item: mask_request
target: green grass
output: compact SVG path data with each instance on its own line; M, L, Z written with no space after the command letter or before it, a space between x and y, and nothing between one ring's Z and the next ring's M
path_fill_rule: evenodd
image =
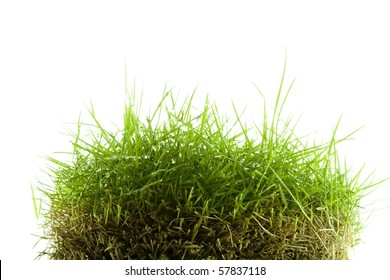
M72 135L72 160L68 162L49 157L52 167L49 171L52 179L52 184L42 184L39 189L48 203L47 209L42 213L44 234L40 237L48 241L48 246L39 256L47 255L51 259L348 259L348 249L357 243L362 224L359 217L360 201L376 184L371 177L361 180L361 170L353 175L344 162L340 162L336 147L339 143L350 139L353 133L340 138L336 134L340 121L336 125L328 143L309 146L295 134L291 119L282 120L281 115L292 85L283 93L284 70L274 107L271 114L264 100L261 106L263 122L249 127L242 120L241 115L233 105L235 121L231 123L218 112L217 106L206 99L202 110L195 114L192 105L195 94L179 105L171 91L164 91L161 101L144 122L140 115L141 102L137 103L135 92L127 95L122 129L112 133L101 125L91 104L89 111L93 121L90 125L79 121L77 132Z

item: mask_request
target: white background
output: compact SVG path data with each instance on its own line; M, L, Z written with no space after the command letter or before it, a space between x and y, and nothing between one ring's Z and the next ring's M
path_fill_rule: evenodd
M81 113L86 118L87 114L86 105L92 100L99 118L108 125L112 121L120 127L123 107L125 78L124 65L126 59L129 88L135 80L139 95L143 89L145 108L160 98L165 84L180 92L180 96L187 96L198 86L197 100L201 102L207 93L218 105L220 112L231 113L231 100L241 109L248 105L246 118L253 121L262 114L262 100L252 83L261 89L269 103L273 103L280 81L285 57L287 53L286 86L296 78L285 112L298 117L303 114L296 133L315 135L319 140L326 139L341 113L343 118L339 136L344 135L364 125L354 141L340 147L342 154L355 169L365 163L367 173L376 169L375 178L379 180L389 176L388 161L390 157L388 124L389 114L390 75L389 8L386 1L189 1L69 1L2 1L0 5L0 98L1 222L0 257L6 273L17 272L27 275L33 266L36 253L32 248L36 239L31 235L37 231L30 188L43 174L46 162L41 158L57 151L67 151L71 148L66 134ZM390 250L389 235L390 182L386 182L365 201L365 217L370 212L370 218L362 235L362 242L351 256L357 267L362 263L373 266L387 257Z

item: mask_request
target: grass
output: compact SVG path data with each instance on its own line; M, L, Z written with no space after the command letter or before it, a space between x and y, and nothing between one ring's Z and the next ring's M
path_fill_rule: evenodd
M194 114L192 106L195 94L191 95L184 103L178 104L171 91L164 91L161 101L152 113L143 122L140 115L141 101L137 104L134 92L127 95L122 129L112 133L101 125L91 104L89 111L93 124L78 123L77 133L72 134L72 160L68 162L50 158L52 184L42 184L39 190L48 202L47 210L43 212L43 239L48 240L48 246L38 257L46 255L51 259L300 259L348 259L348 249L357 243L362 224L359 217L360 200L377 184L371 178L361 179L361 170L354 174L340 161L336 147L339 143L350 139L353 133L340 138L336 134L340 121L336 125L328 143L309 146L295 135L291 118L283 122L281 115L292 85L283 93L284 71L272 114L263 102L262 124L248 128L234 106L235 120L232 124L220 115L216 106L206 99L202 111ZM82 132L85 128L88 132L84 138Z

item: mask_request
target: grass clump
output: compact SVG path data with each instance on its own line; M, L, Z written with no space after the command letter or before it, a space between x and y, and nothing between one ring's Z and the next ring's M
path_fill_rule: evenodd
M165 92L157 108L146 120L142 122L134 97L128 97L124 112L124 128L115 134L105 129L97 119L92 105L90 111L94 124L79 124L78 132L73 135L73 161L65 162L50 158L55 167L51 170L52 184L40 188L49 203L43 215L45 234L41 237L48 240L48 246L39 256L46 255L51 259L300 259L348 259L348 248L356 244L361 224L359 217L359 201L375 183L359 180L360 172L353 174L339 161L336 144L349 138L351 134L336 140L337 125L327 144L308 146L295 134L290 121L282 122L281 113L291 87L282 95L284 72L273 112L270 116L264 104L263 122L260 127L253 125L251 132L242 121L236 109L235 121L232 125L218 114L217 107L206 100L203 110L194 115L192 105L193 95L179 106L170 90ZM87 125L90 136L82 138L80 132ZM162 122L161 114L167 117Z

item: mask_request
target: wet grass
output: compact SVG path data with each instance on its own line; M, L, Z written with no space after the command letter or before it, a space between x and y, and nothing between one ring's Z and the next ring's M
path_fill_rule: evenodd
M284 72L273 110L270 114L265 101L261 107L263 123L248 128L233 105L236 120L232 123L218 113L217 106L206 99L202 110L195 114L192 105L195 94L179 105L171 91L165 91L156 109L142 122L140 114L141 104L136 102L135 91L127 96L122 129L112 133L101 125L91 104L89 111L94 123L86 124L80 121L76 133L72 134L72 160L68 162L49 157L52 167L49 171L52 183L42 185L38 188L48 203L47 209L42 213L44 234L41 238L48 241L48 246L39 256L47 255L51 259L318 259L348 259L348 249L356 244L362 226L359 216L360 201L376 183L369 178L361 179L361 171L351 174L345 163L340 162L336 146L349 139L353 133L339 138L336 134L340 121L336 125L327 143L309 146L296 136L290 119L283 121L281 115L292 85L284 92Z

